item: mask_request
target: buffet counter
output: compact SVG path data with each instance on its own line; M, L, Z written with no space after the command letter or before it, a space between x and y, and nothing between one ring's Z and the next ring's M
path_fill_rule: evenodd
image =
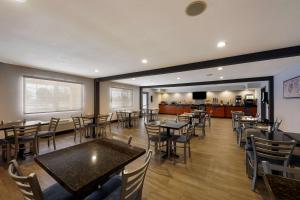
M216 105L206 104L205 107L206 112L211 113L212 118L213 117L226 118L231 118L231 111L244 111L245 113L249 113L253 116L255 116L257 112L257 107L258 106L254 105L250 107L239 106L221 105ZM193 112L192 111L195 106L196 105L190 104L160 104L159 107L159 113L162 114L167 114L174 115Z

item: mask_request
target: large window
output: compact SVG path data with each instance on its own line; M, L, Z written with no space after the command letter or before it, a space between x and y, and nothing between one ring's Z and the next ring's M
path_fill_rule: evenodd
M133 92L131 89L115 88L110 88L110 100L111 108L114 109L122 109L131 108L133 105Z
M83 89L82 84L78 83L74 83L61 81L51 80L36 78L28 77L24 77L24 114L43 113L55 112L70 111L81 111L83 102Z

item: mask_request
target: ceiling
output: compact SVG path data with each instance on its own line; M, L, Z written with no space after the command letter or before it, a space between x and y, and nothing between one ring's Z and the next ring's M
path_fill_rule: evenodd
M190 86L170 87L163 87L151 88L154 92L163 93L175 93L190 92L209 91L227 91L225 90L232 91L248 90L264 87L268 85L268 81L259 81L255 82L248 82L236 83L232 83L213 85L204 85ZM146 91L150 89L144 89Z
M222 76L224 78L222 80L226 80L257 77L269 76L273 76L289 68L300 67L300 56L287 58L263 61L247 63L225 66L223 66L223 70L219 71L218 68L212 68L181 72L177 73L173 73L158 75L148 76L135 78L125 79L116 80L116 82L140 86L151 86L155 85L176 84L182 83L201 82L221 80L220 77ZM213 74L209 77L208 74Z
M61 72L95 78L189 63L266 50L298 45L300 44L299 12L300 0L250 0L228 0L224 1L206 0L207 10L199 16L190 17L185 14L185 8L192 0L153 0L149 1L133 0L112 1L108 0L28 0L24 3L20 3L13 0L2 0L0 8L0 61L8 63ZM216 47L219 40L226 40L227 46L221 49ZM149 60L147 64L140 63L144 58Z

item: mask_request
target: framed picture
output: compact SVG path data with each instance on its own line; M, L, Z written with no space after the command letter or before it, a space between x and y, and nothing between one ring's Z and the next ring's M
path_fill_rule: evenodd
M300 98L300 76L296 77L295 77L291 79L287 80L283 82L283 97L286 98Z

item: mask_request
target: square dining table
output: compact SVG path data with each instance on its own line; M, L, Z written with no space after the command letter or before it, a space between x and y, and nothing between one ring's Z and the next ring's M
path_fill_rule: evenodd
M97 189L101 185L105 183L111 176L122 170L125 166L145 153L145 149L140 148L128 145L128 144L117 140L109 139L98 139L95 140L79 144L42 155L37 156L35 160L44 170L68 191L74 195L76 199L82 199Z

